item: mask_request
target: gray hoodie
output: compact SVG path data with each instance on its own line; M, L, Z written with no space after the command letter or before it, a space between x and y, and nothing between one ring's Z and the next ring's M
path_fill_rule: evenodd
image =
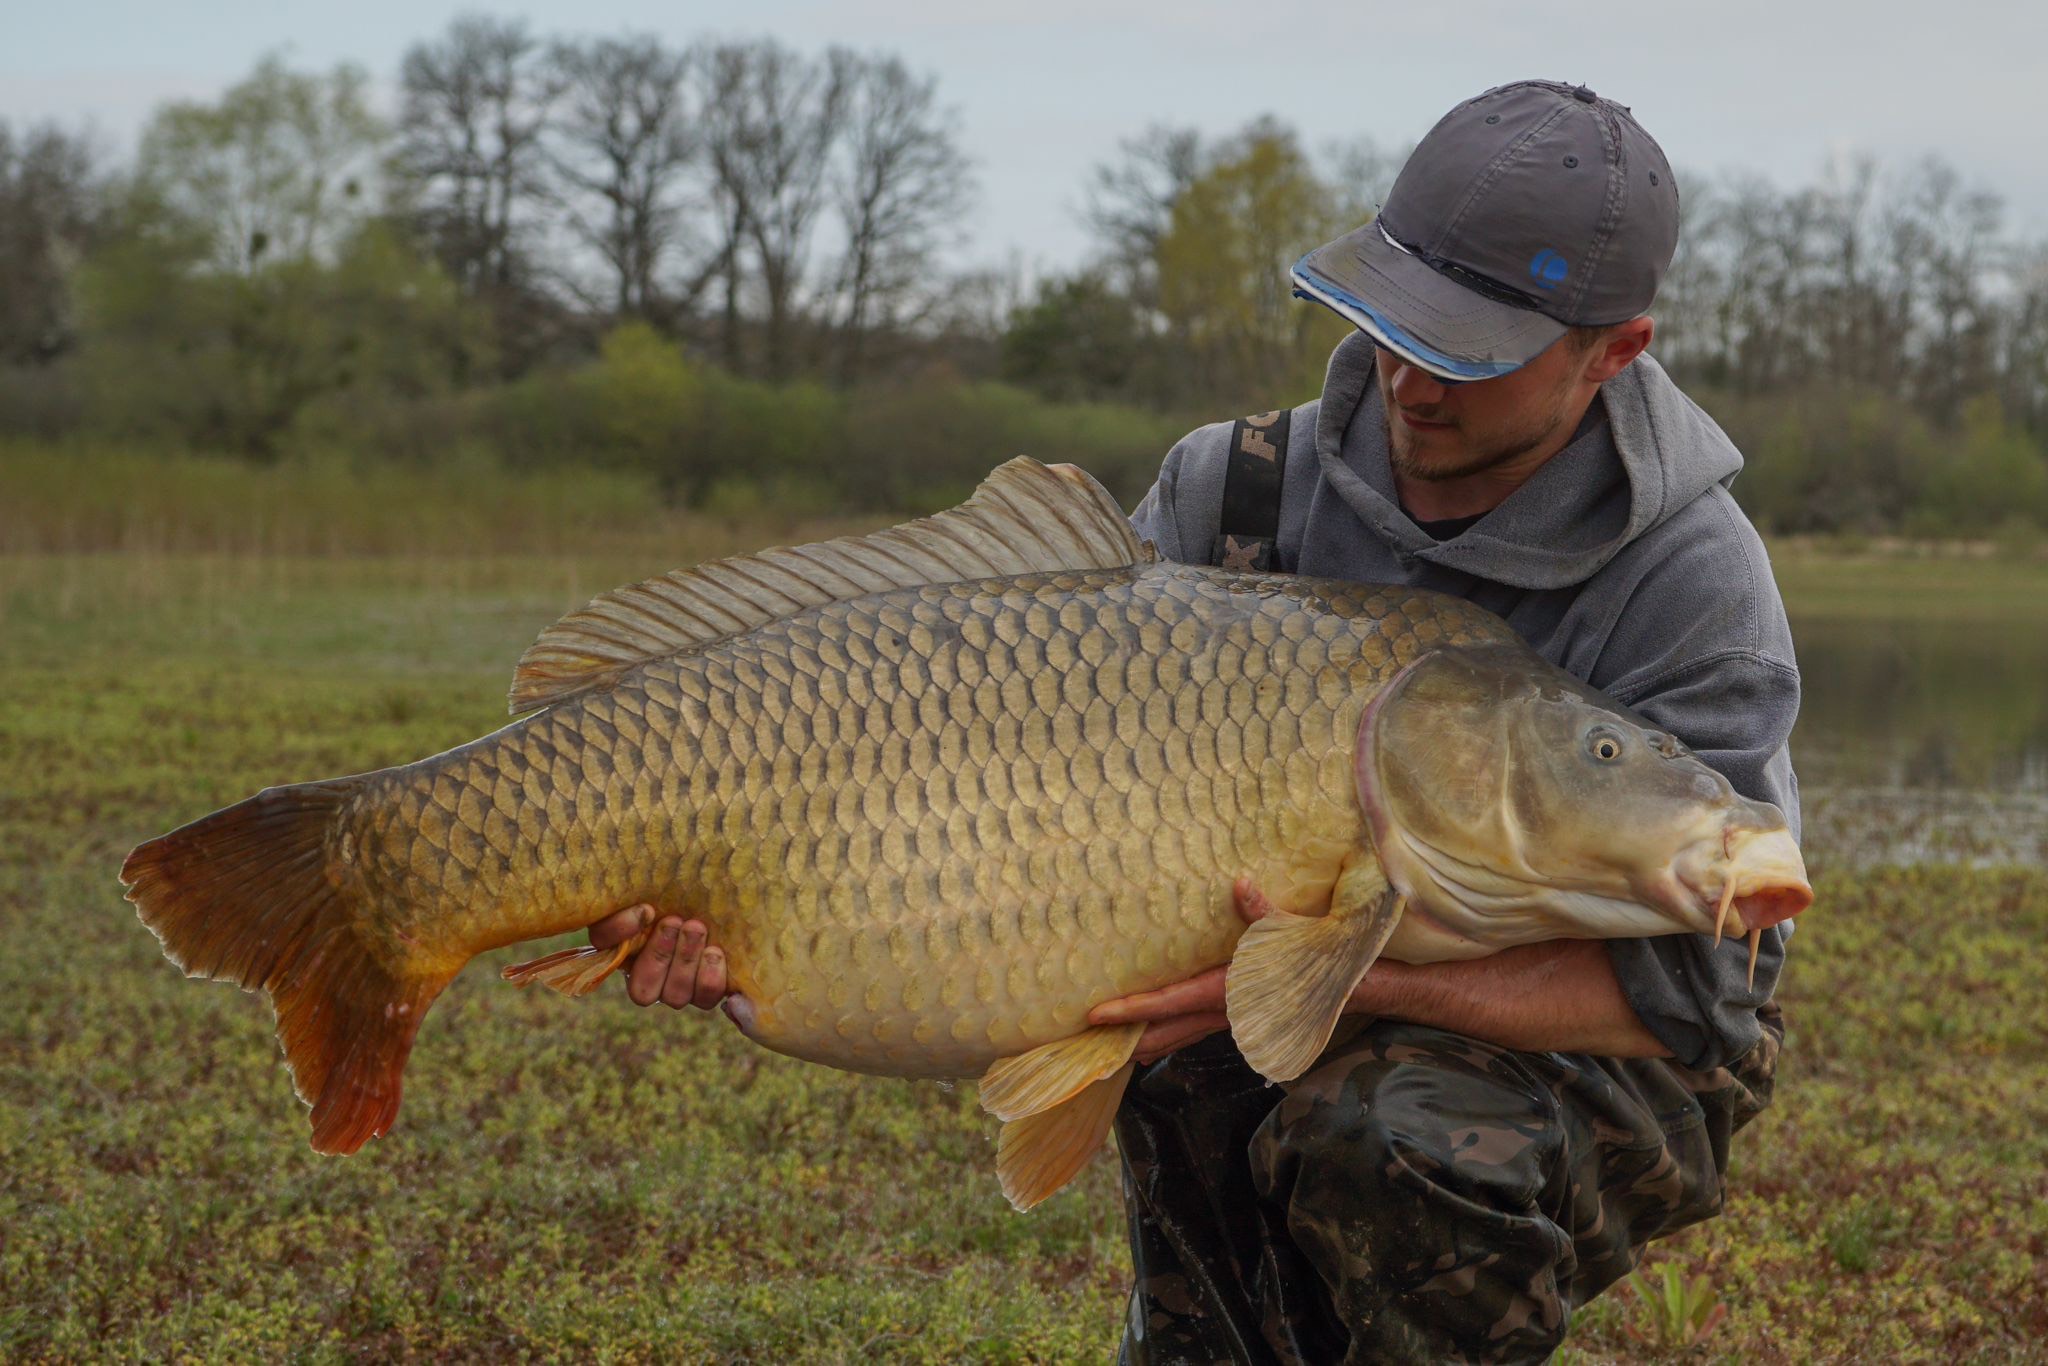
M1435 542L1402 510L1395 495L1371 339L1354 333L1332 354L1321 398L1293 410L1275 567L1304 574L1435 589L1468 599L1504 617L1539 653L1678 736L1745 795L1779 804L1799 834L1798 790L1787 747L1801 690L1785 614L1761 540L1726 489L1743 460L1724 433L1645 355L1607 383L1569 445L1477 524L1447 542ZM1704 1070L1736 1059L1760 1037L1756 1011L1772 994L1783 960L1783 937L1776 928L1765 931L1753 990L1746 985L1747 946L1731 939L1717 950L1700 934L1608 942L1619 980L1638 1017L1683 1065ZM1176 445L1132 521L1167 559L1203 563L1218 527L1230 421L1199 428Z

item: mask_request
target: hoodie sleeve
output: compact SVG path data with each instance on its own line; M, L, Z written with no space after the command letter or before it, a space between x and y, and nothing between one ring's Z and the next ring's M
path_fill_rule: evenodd
M1786 617L1761 544L1743 521L1736 537L1701 536L1667 563L1667 571L1640 582L1623 619L1635 622L1629 638L1610 643L1610 652L1636 664L1602 684L1610 694L1682 740L1745 796L1771 802L1784 811L1795 839L1801 828L1798 788L1787 747L1801 695ZM1760 1034L1756 1010L1773 996L1783 964L1788 925L1764 930L1753 987L1748 980L1747 942L1689 934L1609 942L1609 951L1625 996L1643 1023L1686 1066L1701 1071L1733 1062L1755 1044Z

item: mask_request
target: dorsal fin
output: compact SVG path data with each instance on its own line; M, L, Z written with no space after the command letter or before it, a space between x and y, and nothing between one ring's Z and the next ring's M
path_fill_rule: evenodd
M1156 557L1150 546L1138 540L1114 498L1090 476L1072 465L1047 466L1020 456L1001 465L957 508L877 532L712 561L608 592L550 626L520 658L508 701L514 714L563 701L649 660L740 633L811 607L896 588L1067 569L1113 569Z

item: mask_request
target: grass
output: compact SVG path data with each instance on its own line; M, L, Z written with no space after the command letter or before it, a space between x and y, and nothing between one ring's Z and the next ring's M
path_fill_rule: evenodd
M267 784L403 761L495 726L512 658L547 619L646 565L568 555L277 559L159 554L0 556L0 932L0 1359L455 1359L1101 1361L1114 1351L1128 1271L1113 1173L1106 1162L1031 1216L1010 1213L993 1184L993 1130L965 1089L848 1076L756 1051L719 1020L632 1009L615 990L581 1003L510 991L476 968L457 981L424 1029L397 1129L353 1159L316 1158L256 998L180 979L119 897L112 874L130 844ZM1653 1250L1650 1276L1705 1277L1729 1314L1704 1341L1669 1360L2048 1360L2048 988L2038 967L2048 935L2048 877L2035 870L1831 871L1799 936L1785 999L1793 1027L1776 1107L1738 1138L1728 1214ZM1648 1329L1626 1284L1579 1314L1567 1355L1585 1363L1659 1356L1628 1332Z
M1773 570L1794 617L1963 623L2006 629L2019 622L2036 627L2048 625L2048 561L2040 558L1990 557L1965 552L1955 546L1904 543L1882 550L1849 551L1806 542L1788 542L1772 546Z

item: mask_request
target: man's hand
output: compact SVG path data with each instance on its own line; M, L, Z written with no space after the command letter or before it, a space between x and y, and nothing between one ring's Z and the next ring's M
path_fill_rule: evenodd
M701 921L671 916L660 921L652 938L633 960L626 974L627 993L636 1005L647 1006L659 1001L675 1009L693 1005L702 1010L715 1009L728 993L723 952L707 945L708 929ZM648 904L623 910L593 925L588 933L593 947L611 948L641 932L659 912Z
M1088 1013L1090 1025L1114 1025L1141 1021L1147 1024L1133 1056L1146 1064L1228 1027L1225 1011L1225 966L1218 966L1179 983L1102 1003ZM1233 887L1234 906L1247 924L1261 918L1273 909L1247 876L1239 876Z

